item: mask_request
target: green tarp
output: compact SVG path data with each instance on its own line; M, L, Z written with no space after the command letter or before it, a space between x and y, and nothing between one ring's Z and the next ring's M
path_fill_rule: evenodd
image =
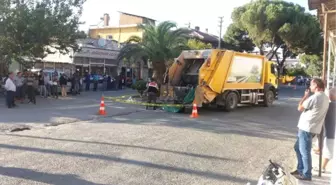
M193 88L189 90L188 94L184 97L183 104L191 104L193 102L195 95L195 88ZM185 108L183 107L177 107L167 106L163 106L163 110L167 111L168 112L178 113L179 112Z
M193 102L195 95L195 88L192 88L185 97L183 101L183 104L191 104Z

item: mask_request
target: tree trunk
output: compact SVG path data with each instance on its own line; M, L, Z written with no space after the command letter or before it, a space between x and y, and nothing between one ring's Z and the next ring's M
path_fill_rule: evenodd
M283 74L284 64L286 60L287 56L288 58L289 50L285 48L283 50L283 54L282 59L279 64L279 65L281 68L280 67L281 71L280 69L281 74Z
M281 47L279 46L281 45L277 46L277 49L276 47L274 51L274 46L272 49L266 56L268 57L268 60L272 60L275 55L277 55L277 50Z
M152 63L153 65L153 79L154 77L159 86L163 83L164 77L165 71L166 73L166 68L165 63L161 61L162 62L158 62L156 61Z
M264 47L264 43L262 41L259 46L257 46L259 49L259 53L260 55L264 55L264 49L263 51Z
M260 55L264 55L263 47L262 46L258 47L259 49L259 53Z
M280 75L285 75L283 74L284 64L285 62L287 57L288 57L289 50L285 48L283 50L283 54L281 62L280 60L278 56L279 55L275 55L276 59L277 59L278 69L278 80L280 77Z

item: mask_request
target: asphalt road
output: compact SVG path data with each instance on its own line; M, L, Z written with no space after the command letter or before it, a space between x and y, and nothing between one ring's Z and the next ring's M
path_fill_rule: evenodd
M9 185L38 185L42 184L63 185L109 185L124 184L128 185L197 184L211 184L244 185L248 182L255 184L270 159L282 164L287 168L292 168L295 164L295 160L293 148L296 132L296 126L299 114L296 110L296 104L304 89L292 90L284 87L280 92L280 99L273 107L241 107L234 112L228 113L216 110L201 110L199 119L191 119L188 114L177 114L160 111L145 110L144 107L106 101L108 116L103 118L96 115L100 99L100 93L89 93L73 98L65 100L40 100L37 105L22 105L18 108L9 110L4 108L0 108L0 124L4 125L0 137L0 184ZM8 132L8 128L13 127L20 124L28 124L32 130L17 132ZM111 92L107 95L133 94L129 92ZM63 124L51 127L49 123L57 123L56 119Z

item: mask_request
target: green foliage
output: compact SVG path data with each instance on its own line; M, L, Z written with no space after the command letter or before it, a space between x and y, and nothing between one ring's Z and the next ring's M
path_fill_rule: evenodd
M82 23L78 22L82 12L82 6L85 0L32 0L18 1L0 0L0 58L9 62L15 60L22 63L24 62L23 58L29 58L34 60L44 58L49 53L53 53L57 50L61 53L68 53L70 48L76 51L79 48L75 41L80 38L86 37L85 33L78 31L78 26Z
M142 80L138 80L138 81L135 82L137 83L132 84L132 89L134 89L138 91L141 96L142 96L143 92L147 89L146 85L147 85L146 81Z
M155 77L158 83L162 83L163 79L163 75L166 71L166 67L165 63L172 60L180 54L182 50L187 49L187 35L190 31L183 29L177 29L176 24L168 21L165 21L156 26L152 24L143 25L139 25L139 28L143 30L143 38L141 38L134 36L130 38L128 42L121 50L117 59L121 60L125 58L136 57L134 58L143 57L148 58L152 63Z
M307 76L307 74L304 67L302 67L299 65L296 66L292 68L288 68L286 71L286 74L290 76Z
M319 55L303 55L301 56L300 57L300 62L306 65L306 69L305 70L308 75L312 77L316 76L319 77L322 75L322 62L323 60L321 56Z
M233 46L233 48L232 49L236 51L242 52L246 51L247 52L253 51L255 46L252 41L249 37L247 31L242 30L237 24L233 23L234 24L230 24L224 36L224 41L229 44Z
M137 36L132 36L129 38L128 39L126 42L127 44L134 43L139 43L143 40L139 37Z
M270 59L275 56L280 67L282 68L287 57L288 57L293 53L319 53L321 49L321 32L319 23L316 17L310 14L305 12L304 8L296 4L280 0L257 0L235 9L232 14L233 23L241 30L246 30L249 37L257 47L261 50L260 54L264 54L263 50L266 44L272 47L269 57ZM279 48L283 48L283 53L282 60L280 60L276 53Z
M189 48L190 49L195 50L210 49L212 48L212 45L208 43L208 44L205 43L201 41L194 39L189 39L187 43L187 45Z

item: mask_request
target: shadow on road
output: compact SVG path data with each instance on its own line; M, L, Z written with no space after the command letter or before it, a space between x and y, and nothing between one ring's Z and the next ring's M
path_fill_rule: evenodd
M235 177L225 174L206 171L202 171L184 168L158 164L153 163L149 162L129 159L126 159L95 154L89 154L74 152L68 152L56 150L37 148L31 147L19 146L4 144L0 144L0 148L15 150L35 152L48 154L67 155L65 156L81 157L85 158L102 160L111 161L117 163L139 166L161 170L163 170L182 173L199 176L219 180L223 180L236 182L241 183L246 183L250 181L249 179Z
M99 184L87 181L83 179L80 179L80 177L75 175L63 174L55 174L40 172L34 171L30 169L17 168L13 167L1 167L0 165L0 175L5 176L24 179L33 181L38 182L40 182L55 185L63 185L67 184L76 185L102 185L104 184Z
M171 150L155 148L143 146L132 145L120 144L104 142L89 141L85 141L69 139L62 139L46 137L41 137L25 135L10 134L5 136L12 136L25 138L29 138L46 140L61 141L68 142L72 142L89 144L106 145L116 147L135 148L139 149L143 149L147 150L164 152L182 155L193 157L208 159L221 160L226 161L230 160L231 161L236 161L238 160L226 158L214 156L200 154L184 152Z
M94 121L98 123L119 124L150 125L151 126L163 126L192 129L221 134L234 134L260 138L264 138L278 140L287 140L296 138L296 121L292 119L298 117L298 113L294 108L292 109L285 105L281 105L269 108L257 107L241 108L235 112L228 113L209 110L203 110L199 112L200 115L198 119L193 119L189 118L189 114L176 114L161 112L157 112L147 111L139 113L135 113L125 116L117 116L109 118L104 118Z

